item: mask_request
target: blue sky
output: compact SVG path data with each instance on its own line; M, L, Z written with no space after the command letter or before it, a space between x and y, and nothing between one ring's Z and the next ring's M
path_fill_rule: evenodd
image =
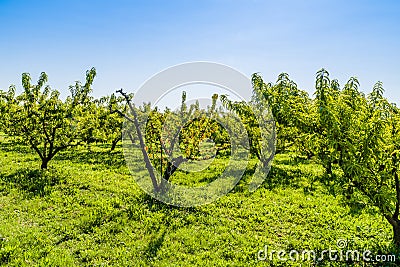
M230 65L249 76L255 72L260 72L267 81L275 81L279 73L287 71L302 89L313 92L315 72L323 67L343 84L351 76L359 77L362 91L369 92L376 81L383 81L387 96L391 101L400 103L400 1L339 0L333 1L264 1L216 0L180 1L75 1L38 1L0 0L0 88L5 89L11 84L20 85L21 73L28 72L36 79L41 71L48 72L50 85L66 94L68 86L76 80L83 80L85 71L92 66L97 67L98 75L94 85L94 96L108 95L121 87L133 92L150 76L170 66L189 61L212 61Z

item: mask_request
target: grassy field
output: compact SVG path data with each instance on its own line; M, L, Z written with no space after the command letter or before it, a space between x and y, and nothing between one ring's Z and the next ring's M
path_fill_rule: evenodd
M11 266L169 266L300 266L300 262L284 261L258 261L257 254L266 245L272 249L298 250L311 249L319 251L331 248L335 250L337 239L346 239L348 248L368 249L377 254L391 252L391 228L373 209L360 211L342 204L342 199L333 197L319 181L321 170L320 166L299 160L290 155L278 155L266 183L254 193L248 192L246 182L240 182L234 190L214 203L194 208L178 208L165 205L152 199L139 189L125 164L120 147L112 154L106 146L93 146L89 152L86 148L61 153L50 163L52 167L46 172L38 171L39 159L27 147L12 145L6 138L0 137L0 264ZM172 180L177 183L192 184L217 177L225 163L223 159L216 159L222 164L214 164L206 170L189 176L178 172ZM346 264L323 261L318 266L337 266ZM246 180L255 162L251 162ZM313 265L310 261L302 266Z

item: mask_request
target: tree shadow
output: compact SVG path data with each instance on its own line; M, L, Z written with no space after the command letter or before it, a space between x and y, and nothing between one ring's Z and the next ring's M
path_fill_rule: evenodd
M65 177L61 173L54 170L47 170L31 169L26 168L17 170L13 173L7 175L3 174L0 174L0 180L8 186L12 188L17 188L27 193L31 196L38 196L42 197L52 192L52 188L57 185L65 181Z
M150 264L154 263L154 259L158 256L159 251L163 247L165 239L169 233L177 232L178 230L191 224L192 222L189 217L194 214L204 214L205 212L195 207L179 207L166 204L154 198L147 194L143 193L127 205L131 205L137 208L140 204L140 210L145 210L153 214L157 214L156 218L164 218L158 224L150 224L144 230L152 235L146 247L144 248L143 259ZM135 212L133 212L127 216L131 220L141 220L137 216Z
M308 158L303 156L290 154L288 156L282 157L277 157L279 156L274 157L274 160L273 160L275 164L286 165L291 166L300 164L303 165L307 165L314 164L313 160L311 159L306 159Z
M0 150L6 152L14 152L28 154L33 154L33 150L31 149L27 146L22 144L11 142L7 140L6 141L0 142Z
M61 161L69 161L73 163L85 163L89 164L106 166L108 167L119 168L123 166L126 166L125 159L121 151L93 151L81 150L73 149L73 150L61 152L57 155L56 155L55 159Z
M269 189L269 190L273 189L277 187L284 187L296 185L296 181L297 181L299 175L302 175L298 172L292 171L290 171L284 168L275 166L272 166L269 172L265 182L264 181L263 187Z
M163 244L167 230L164 228L161 232L156 234L155 238L150 241L147 246L147 247L144 252L146 259L150 261L156 257Z
M279 166L271 166L270 171L269 171L265 180L261 186L266 189L271 190L280 187L287 187L298 188L302 187L300 182L305 179L304 176L305 174L300 170L293 168L287 168L277 165Z
M199 211L196 207L183 207L170 205L158 200L151 196L146 193L137 201L141 201L150 212L162 212L167 214L165 215L169 215L174 211L183 211L193 213L195 213Z

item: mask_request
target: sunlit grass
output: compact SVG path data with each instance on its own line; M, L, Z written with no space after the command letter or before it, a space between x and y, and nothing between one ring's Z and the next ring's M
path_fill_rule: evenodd
M106 147L92 146L91 152L84 148L59 154L50 164L51 168L46 172L39 171L38 157L25 148L12 146L0 136L0 263L11 266L74 266L78 265L157 266L254 266L258 264L256 253L266 245L276 249L314 249L319 250L335 248L337 239L347 239L351 247L369 249L377 253L390 250L391 230L388 224L372 210L357 212L341 204L341 200L329 194L318 180L321 170L320 166L298 160L292 155L277 155L270 175L262 186L254 193L248 192L246 184L256 161L252 160L243 179L232 192L211 204L194 208L180 208L168 206L150 198L138 187L124 162L120 147L111 154ZM203 171L188 175L184 172L178 172L171 178L173 183L195 186L210 182L223 171L228 160L217 158ZM299 266L296 262L275 262L274 264Z

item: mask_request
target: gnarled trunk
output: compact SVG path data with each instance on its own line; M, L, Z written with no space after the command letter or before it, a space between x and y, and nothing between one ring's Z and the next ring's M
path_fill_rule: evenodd
M115 141L112 141L111 151L114 151L116 147L118 140L113 140Z
M43 169L47 169L48 168L48 164L49 160L47 159L42 159L41 167L42 171Z
M394 218L390 216L386 215L385 217L390 224L392 225L393 231L393 240L394 244L398 247L400 247L400 222L398 218Z
M397 220L397 225L395 226L393 226L393 234L394 234L393 238L394 242L397 247L400 247L400 224Z

